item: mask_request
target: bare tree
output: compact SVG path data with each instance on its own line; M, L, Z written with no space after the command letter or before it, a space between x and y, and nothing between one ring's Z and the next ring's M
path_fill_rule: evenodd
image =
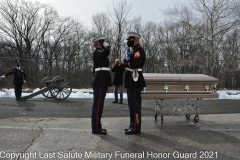
M114 37L113 43L114 41L114 45L112 49L113 51L113 56L118 57L122 56L121 55L122 49L122 42L124 41L124 37L123 36L126 31L127 23L128 16L130 12L132 4L130 4L125 0L121 0L116 4L113 3L113 8L111 12L109 10L109 14L113 21L114 36L113 39Z
M219 65L219 58L223 56L220 54L219 49L222 43L225 36L235 28L239 25L239 18L235 16L236 12L233 6L234 1L224 0L214 0L210 1L206 0L195 0L193 7L197 13L199 18L202 17L196 21L190 21L194 18L190 14L189 10L185 7L179 10L179 20L185 23L205 40L207 46L205 48L205 52L209 55L208 59L209 75L218 77L218 72L216 69ZM199 30L195 28L196 24L203 26L205 30Z
M48 30L42 39L42 54L44 59L45 57L46 61L44 63L45 68L44 69L44 76L50 75L51 76L57 75L55 74L58 72L53 72L54 66L58 66L58 60L62 57L64 45L63 42L69 38L70 38L69 33L70 35L72 31L71 31L75 24L73 20L70 18L69 17L62 19L58 18L52 28Z
M19 58L24 58L31 57L31 53L32 45L39 35L43 34L44 28L46 28L46 21L41 21L43 20L40 16L41 12L46 12L43 10L46 10L46 6L38 3L26 2L23 0L3 0L0 4L0 15L1 19L0 26L0 30L3 35L7 37L10 42L16 46L13 46L17 49ZM55 12L51 12L52 15L56 14Z
M136 17L132 18L134 19L128 21L127 24L127 29L131 31L135 31L139 33L142 33L142 27L143 27L142 23L143 25L142 21L142 17L140 16Z
M28 64L23 61L23 65L25 65L28 73L32 73L36 69L32 67L30 59L38 55L39 52L36 52L36 49L39 48L40 37L44 34L49 26L53 20L57 15L55 11L50 7L46 5L41 4L37 2L33 3L31 2L27 2L23 0L4 0L0 2L0 33L6 37L6 43L16 52L13 56L16 58L24 59L28 59ZM27 80L32 83L34 79L30 78L32 79Z
M99 34L108 34L109 30L110 22L110 20L106 13L102 12L103 13L98 13L93 15L92 18L92 22L93 26L92 29L94 33Z

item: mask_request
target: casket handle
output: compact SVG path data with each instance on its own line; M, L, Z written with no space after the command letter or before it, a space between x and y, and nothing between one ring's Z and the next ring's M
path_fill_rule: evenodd
M146 90L146 87L144 87L143 92L147 91Z
M213 91L216 92L217 92L217 84L214 84L213 87Z
M168 85L166 83L164 86L164 89L167 93L168 89Z
M208 91L209 89L209 85L205 84L205 90Z
M185 89L188 93L189 87L189 85L187 84L185 84Z

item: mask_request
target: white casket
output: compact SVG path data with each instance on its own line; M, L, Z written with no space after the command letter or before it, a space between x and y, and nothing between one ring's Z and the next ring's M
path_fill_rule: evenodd
M158 112L160 112L161 117L161 121L163 124L163 115L178 115L185 114L187 119L190 119L191 114L195 113L194 121L197 122L199 121L199 100L203 98L218 98L218 94L216 92L216 86L219 80L213 77L202 74L164 74L156 73L158 74L150 73L144 73L143 75L145 79L146 84L146 88L142 92L142 99L156 99L156 103L155 118L157 121ZM166 103L163 103L164 99L188 99L187 103L179 103L175 105ZM190 103L190 99L197 99L197 104ZM161 103L158 103L157 99L161 100Z
M174 99L195 98L218 98L218 94L217 94L215 89L217 84L218 84L218 79L217 79L213 77L202 74L162 74L156 73L158 74L150 73L144 73L143 75L145 79L146 84L146 88L145 89L142 93L142 98L145 99Z

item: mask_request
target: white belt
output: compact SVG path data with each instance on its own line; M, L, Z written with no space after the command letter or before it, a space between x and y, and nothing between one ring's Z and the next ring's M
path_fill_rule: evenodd
M106 67L98 67L100 68L95 68L95 71L99 71L103 70L110 71L110 69Z
M131 72L135 70L136 69L127 68L126 66L126 70L131 71ZM142 71L142 68L138 68L137 71Z

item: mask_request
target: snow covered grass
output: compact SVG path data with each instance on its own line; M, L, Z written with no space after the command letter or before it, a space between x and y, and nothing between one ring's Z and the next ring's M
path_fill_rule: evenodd
M72 92L69 98L93 98L93 91L90 87L90 89L72 89ZM217 99L239 99L240 101L240 90L220 90L216 92L219 94L219 98ZM2 91L0 91L0 97L15 97L14 90L15 89L5 89ZM114 93L107 93L106 98L114 98ZM35 98L43 98L45 97L41 94L34 97ZM25 93L25 91L22 95L22 96L26 96L32 93ZM127 97L126 93L123 94L124 99L128 98ZM39 91L39 88L37 88L32 91L35 92Z

